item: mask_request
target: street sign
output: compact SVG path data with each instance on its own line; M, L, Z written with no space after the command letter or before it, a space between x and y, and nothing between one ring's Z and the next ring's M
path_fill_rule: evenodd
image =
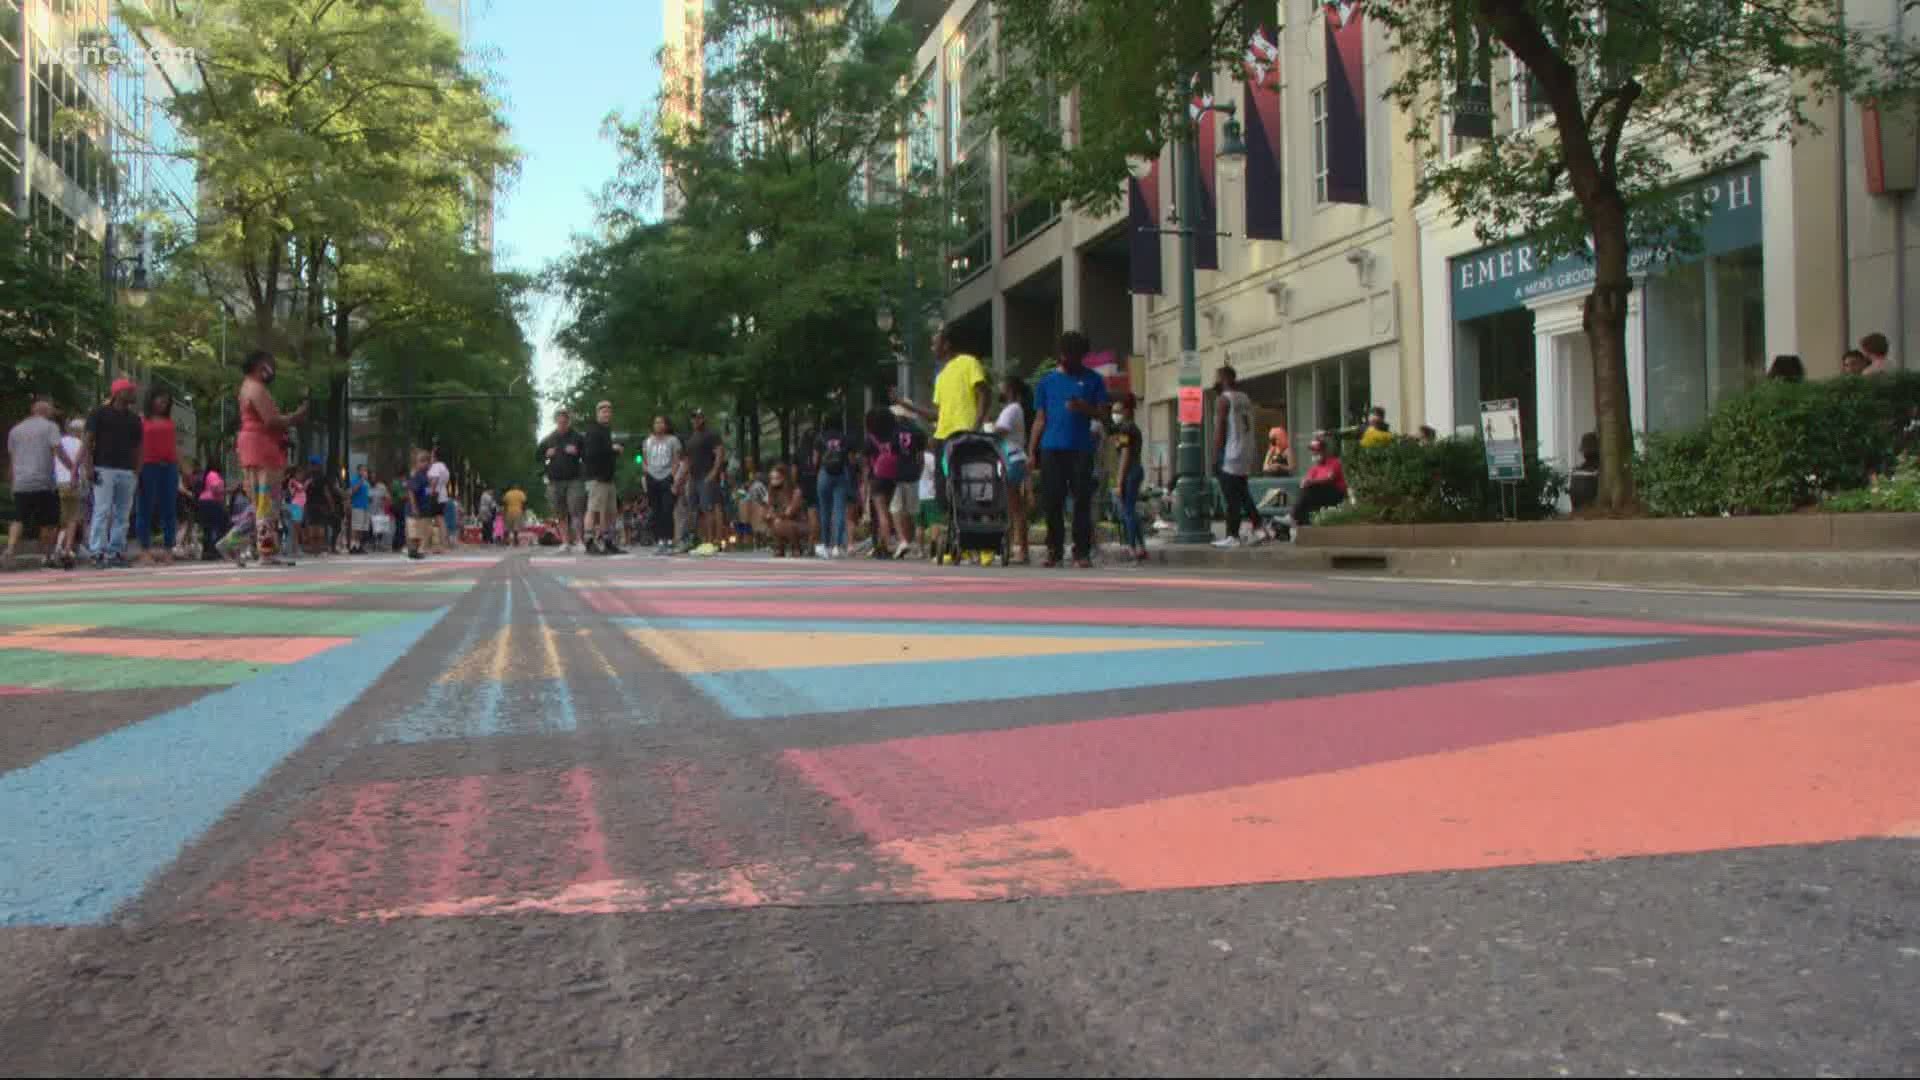
M1178 422L1185 425L1202 423L1204 418L1204 391L1198 386L1182 386L1178 393Z
M1518 399L1500 399L1481 403L1481 429L1489 478L1495 481L1516 482L1524 479L1525 473L1522 424Z

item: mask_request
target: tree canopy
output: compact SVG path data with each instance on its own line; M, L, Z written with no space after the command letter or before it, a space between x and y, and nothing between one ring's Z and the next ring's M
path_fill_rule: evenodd
M863 0L719 0L707 13L707 67L696 124L664 124L665 98L653 118L610 121L624 159L622 174L607 189L600 236L586 240L551 275L573 312L558 339L580 365L582 401L617 387L653 408L731 407L752 426L763 409L786 417L824 404L832 393L877 382L892 350L876 324L876 307L893 305L901 322L926 316L938 276L940 202L930 176L897 173L897 145L919 100L910 79L914 43L900 27L875 21ZM672 221L660 222L647 204L659 185L671 185L678 209Z

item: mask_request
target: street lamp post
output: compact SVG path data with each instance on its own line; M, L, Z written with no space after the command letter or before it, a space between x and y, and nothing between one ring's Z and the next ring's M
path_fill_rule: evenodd
M1233 103L1208 103L1184 126L1179 153L1179 190L1186 219L1178 230L1181 250L1181 347L1180 388L1198 390L1202 385L1198 351L1196 278L1197 270L1196 229L1214 226L1200 215L1198 125L1207 122L1208 113L1219 112L1229 117L1218 157L1230 176L1244 163L1247 152ZM1173 542L1187 544L1212 542L1211 509L1202 423L1180 420L1174 498L1177 527Z
M138 249L130 263L120 256L118 229L110 219L105 226L102 248L102 279L110 313L115 313L109 321L109 331L105 349L103 377L111 381L118 361L117 341L119 334L117 311L120 303L134 309L143 308L148 298L148 282L144 251Z

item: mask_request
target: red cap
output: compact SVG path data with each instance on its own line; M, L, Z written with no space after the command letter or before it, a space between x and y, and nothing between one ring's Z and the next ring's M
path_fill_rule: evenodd
M117 395L124 391L131 391L137 389L137 385L133 380L122 378L114 381L111 385L110 392L113 395Z

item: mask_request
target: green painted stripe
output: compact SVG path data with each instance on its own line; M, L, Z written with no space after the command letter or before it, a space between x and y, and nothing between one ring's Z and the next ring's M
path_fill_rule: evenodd
M100 603L40 604L30 607L0 608L0 626L69 625L120 628L145 628L188 632L277 636L353 636L420 617L420 611L371 611L275 608L241 605L145 603Z
M473 587L472 580L450 580L446 581L337 584L321 583L264 583L260 585L230 584L187 587L133 587L113 590L110 594L97 590L67 590L10 596L0 590L0 607L78 601L98 600L104 595L119 597L214 597L239 594L246 595L268 593L383 595L398 593L462 593Z
M226 686L251 678L272 666L246 663L73 655L22 650L0 649L0 684L80 692L206 686Z

